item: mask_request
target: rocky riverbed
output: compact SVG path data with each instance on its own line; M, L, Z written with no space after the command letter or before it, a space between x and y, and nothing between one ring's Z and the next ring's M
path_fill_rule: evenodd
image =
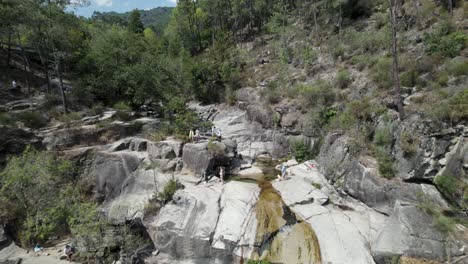
M426 145L421 146L421 158L430 165L422 167L414 162L403 167L409 172L406 177L388 180L378 176L375 161L369 157L354 158L349 152L349 139L339 134L328 135L316 160L299 163L293 159L286 161L288 177L284 182L275 180L274 160L287 155L290 141L299 138L313 144L315 139L294 135L265 126L249 117L248 110L227 106L201 106L194 103L191 107L223 131L223 141L204 139L194 143L183 143L173 137L157 142L141 137L144 130L158 130L159 119L143 118L125 123L117 122L105 127L92 124L111 117L113 112L84 120L82 124L72 128L52 127L36 133L29 131L13 146L7 145L13 154L22 144L35 143L46 149L59 151L82 168L80 177L88 182L109 222L116 226L137 222L152 241L152 253L143 258L144 263L246 263L248 259L267 260L273 263L386 263L396 256L403 256L408 259L426 259L440 263L449 256L462 258L467 252L465 227L457 225L458 237L447 237L433 226L433 219L420 206L422 196L441 208L450 206L434 185L427 181L407 180L434 177L434 170L464 170L466 162L466 130L428 137ZM29 257L22 251L12 249L11 243L0 252L0 261L19 259L35 259L36 263L61 263L48 261L45 257ZM170 180L176 180L179 187L170 202L163 204L155 202L155 196ZM202 174L214 175L220 166L226 167L229 177L224 184L215 176L207 182L201 180ZM436 163L432 161L444 157L445 161ZM112 247L112 234L106 247ZM78 248L86 248L85 244L78 244ZM407 159L402 155L401 162Z

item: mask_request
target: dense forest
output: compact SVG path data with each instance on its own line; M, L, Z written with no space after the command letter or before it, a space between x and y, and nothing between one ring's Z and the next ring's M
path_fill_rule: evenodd
M364 153L376 157L381 175L391 180L397 173L392 150L397 146L410 156L419 140L416 134L406 133L394 142L390 126L375 128L376 120L390 109L397 113L400 120L416 115L431 121L434 127L450 128L468 121L467 56L468 39L467 28L468 3L459 0L179 0L175 8L159 8L148 11L136 10L127 14L95 13L89 20L65 11L71 5L86 5L88 1L52 0L0 0L1 88L9 87L12 80L16 80L29 97L45 92L46 108L43 113L33 112L18 115L0 112L0 125L15 127L19 119L27 128L39 129L54 119L69 125L83 117L85 112L100 113L107 107L116 108L120 121L130 120L130 112L150 108L153 114L166 122L161 131L148 136L156 140L172 134L186 141L188 132L194 126L210 127L185 106L189 102L236 104L239 88L262 87L260 94L261 103L270 119L265 125L279 130L282 124L273 110L291 101L301 114L298 132L322 139L330 130L339 130L352 138L352 153ZM56 153L42 153L30 146L23 153L1 164L4 168L0 173L0 224L15 223L11 228L22 245L31 246L59 233L71 233L76 236L91 236L95 239L105 226L86 183L76 178L79 168ZM453 204L455 211L467 210L468 183L446 175L435 182L439 189ZM292 148L293 154L303 160L316 157L320 145L309 149L301 141ZM455 217L450 219L437 213L446 231L453 230L453 224L465 221ZM333 74L319 74L324 68L334 70ZM353 90L352 82L361 88ZM410 93L418 95L407 99Z

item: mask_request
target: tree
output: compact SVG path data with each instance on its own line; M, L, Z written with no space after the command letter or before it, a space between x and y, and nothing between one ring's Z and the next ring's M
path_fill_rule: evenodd
M129 25L128 27L131 32L138 34L143 34L144 30L145 29L140 17L140 12L136 9L132 11L132 12L129 19Z
M391 50L393 62L392 65L392 73L394 85L395 103L401 119L405 118L404 117L403 99L401 94L401 90L399 74L398 52L398 48L397 44L398 42L397 35L399 22L397 20L396 15L397 17L398 0L389 0L389 11L392 33L392 50Z

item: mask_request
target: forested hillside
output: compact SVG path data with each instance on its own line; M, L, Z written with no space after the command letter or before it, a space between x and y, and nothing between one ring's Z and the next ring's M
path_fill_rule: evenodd
M81 261L93 257L109 260L121 253L138 257L149 240L163 245L166 241L157 235L141 233L134 222L149 220L129 209L110 220L101 211L108 211L108 201L126 193L115 194L117 183L103 180L104 175L116 176L120 180L133 172L157 186L156 171L171 181L164 187L157 187L139 208L150 215L173 206L172 195L183 188L174 178L187 164L196 168L195 177L206 176L206 171L198 170L205 162L211 166L248 168L266 159L268 164L294 158L298 163L315 159L325 180L322 184L305 182L333 197L320 204L351 214L348 205L360 202L357 211L392 221L380 234L380 242L368 246L370 263L442 263L452 257L466 257L468 194L467 126L468 116L468 2L460 0L179 0L175 8L156 8L148 11L138 10L123 14L98 12L88 19L65 12L67 6L84 4L88 1L54 0L2 0L0 7L0 224L18 244L29 248L59 235L71 236L84 243ZM212 137L202 149L191 143L190 132L196 129L208 134L215 121L233 141L218 142ZM111 230L118 245L102 247L104 230ZM324 197L291 202L280 197L291 209ZM129 152L136 150L158 156L142 169L146 156ZM196 189L194 198L206 194L185 182L184 196ZM242 262L245 256L240 238L222 250L240 247ZM175 245L168 254L190 258L192 251L180 253ZM254 192L242 191L239 195L252 204ZM209 159L200 161L182 157L186 152L195 157L211 155ZM404 223L400 214L418 215ZM397 231L390 228L407 224L413 227ZM97 173L97 183L91 185L90 172ZM215 244L212 234L201 240ZM378 230L369 224L369 238ZM394 233L400 243L394 247L391 237ZM411 262L406 257L436 262ZM98 166L112 162L109 171ZM122 183L122 187L139 181L133 179ZM184 236L172 230L166 236ZM134 197L130 195L121 199L132 202ZM135 134L142 138L124 141ZM215 193L220 198L226 188ZM342 196L352 202L341 203ZM260 200L265 187L261 185Z
M141 21L145 27L149 27L158 34L161 35L166 27L169 21L173 7L158 7L153 9L145 10L138 10L140 15ZM118 24L122 26L127 26L132 12L121 13L113 12L94 12L91 18L93 20L102 21L111 24Z

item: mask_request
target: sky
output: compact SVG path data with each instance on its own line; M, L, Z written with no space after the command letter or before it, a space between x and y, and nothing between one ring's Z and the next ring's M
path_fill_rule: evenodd
M94 11L105 12L113 11L121 13L122 12L130 11L134 9L149 9L161 6L176 6L176 0L90 0L90 5L83 7L69 8L69 11L73 12L79 16L90 17Z

